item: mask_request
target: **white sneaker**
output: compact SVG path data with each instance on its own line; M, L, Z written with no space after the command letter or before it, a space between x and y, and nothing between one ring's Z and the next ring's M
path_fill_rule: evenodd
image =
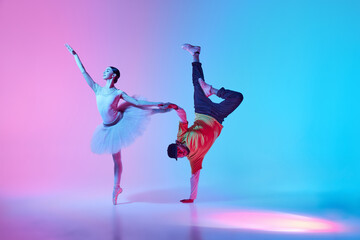
M206 96L207 97L211 96L213 94L211 90L212 88L212 86L206 83L205 82L202 78L199 78L198 81L203 91Z
M193 57L195 53L200 53L201 47L199 46L194 46L190 44L184 44L182 45L182 49L183 49L187 51L188 51Z

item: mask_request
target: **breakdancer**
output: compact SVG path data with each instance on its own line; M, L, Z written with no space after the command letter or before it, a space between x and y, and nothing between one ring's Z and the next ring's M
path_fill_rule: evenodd
M192 69L192 79L194 87L194 96L195 120L192 126L188 128L188 123L185 110L175 104L167 103L166 107L176 110L180 120L176 143L169 145L167 150L169 158L182 158L186 156L190 163L192 174L190 181L191 187L190 197L179 201L183 203L191 203L196 199L197 195L199 177L204 157L220 134L223 127L222 123L227 116L231 113L239 106L243 99L243 95L241 93L229 90L223 88L217 89L213 87L205 82L202 67L199 58L201 48L198 46L193 46L189 44L185 44L181 47L193 56ZM214 94L223 99L222 103L213 103L208 97Z

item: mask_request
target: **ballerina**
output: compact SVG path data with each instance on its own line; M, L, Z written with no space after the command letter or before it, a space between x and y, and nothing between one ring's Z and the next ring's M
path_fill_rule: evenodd
M95 82L86 71L77 53L67 44L65 44L69 52L74 56L76 63L90 88L95 92L96 96L97 107L102 118L103 122L96 129L93 135L91 143L91 151L97 154L109 153L112 154L114 165L114 177L113 204L116 205L118 196L123 190L120 186L121 177L123 168L122 169L121 149L127 146L133 142L135 138L141 135L151 114L156 113L166 112L170 109L163 109L164 103L158 102L152 102L136 99L131 97L121 90L116 88L115 85L120 77L120 73L118 69L114 67L107 67L103 74L103 78L106 82L106 86L102 87ZM119 105L121 98L126 102ZM149 107L158 107L154 109Z

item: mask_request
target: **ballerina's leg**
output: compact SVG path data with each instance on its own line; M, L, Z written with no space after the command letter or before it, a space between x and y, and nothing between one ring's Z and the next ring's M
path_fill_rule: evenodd
M121 151L117 152L119 153L112 154L114 163L114 186L120 186L121 177L122 173L122 164L121 155Z
M120 186L121 177L122 173L122 168L121 151L117 152L119 153L112 154L114 163L114 181L113 200L113 204L116 205L117 203L117 199L118 195L122 192L122 188Z

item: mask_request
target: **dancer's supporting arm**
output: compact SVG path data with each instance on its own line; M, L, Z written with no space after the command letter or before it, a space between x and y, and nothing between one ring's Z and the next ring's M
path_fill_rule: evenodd
M200 173L200 171L199 169L196 173L192 174L191 179L190 177L191 189L190 198L188 199L184 199L180 201L184 203L189 203L194 201L196 199L198 190L198 185Z
M180 200L180 202L185 203L191 203L196 199L198 190L198 185L200 173L200 171L199 169L196 173L192 174L191 179L190 177L191 190L189 199L184 199ZM168 107L175 109L182 123L188 123L185 110L178 106L174 104L172 104Z
M65 45L70 53L73 55L76 63L84 77L88 85L95 91L95 88L97 85L86 71L79 57L75 51L67 44L65 44Z
M196 199L197 195L199 178L200 174L200 170L199 169L196 173L192 174L191 179L190 177L191 190L189 199L184 199L180 200L180 202L185 203L191 203ZM169 103L168 103L163 106L170 109L174 109L177 113L180 119L181 123L185 123L186 124L188 123L185 110L175 104ZM178 145L179 143L178 148L181 146L181 143L177 141ZM182 156L179 157L187 156L186 155L186 154Z

